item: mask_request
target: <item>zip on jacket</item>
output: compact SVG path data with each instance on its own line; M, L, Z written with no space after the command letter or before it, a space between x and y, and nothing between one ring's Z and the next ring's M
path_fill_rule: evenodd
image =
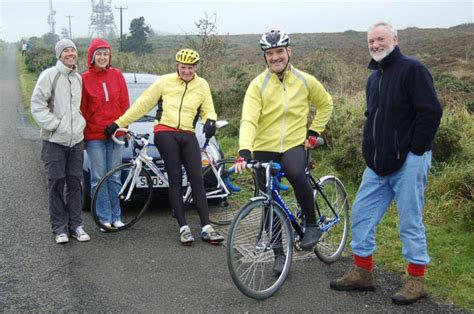
M180 104L179 108L178 119L178 123L176 128L179 129L180 129L181 118L181 114L183 103L184 97L186 93L188 85L188 82L185 82L185 88L182 95Z

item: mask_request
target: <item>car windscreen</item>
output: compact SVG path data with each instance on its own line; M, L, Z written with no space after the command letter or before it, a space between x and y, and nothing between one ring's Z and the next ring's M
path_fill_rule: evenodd
M135 101L143 92L150 84L128 84L128 89L130 101L130 106L131 104L132 106ZM155 119L157 108L157 106L154 106L146 115L138 120L136 121L152 121Z

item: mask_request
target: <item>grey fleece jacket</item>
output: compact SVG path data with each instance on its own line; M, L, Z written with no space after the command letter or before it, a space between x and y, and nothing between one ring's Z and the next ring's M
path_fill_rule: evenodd
M31 99L31 110L33 117L41 129L41 138L47 141L69 147L76 145L84 139L83 133L86 123L80 111L82 92L82 82L81 77L76 70L65 66L59 59L56 65L43 71L39 77L33 92ZM57 73L60 73L55 87L53 104L52 109L47 105L52 95L52 86Z

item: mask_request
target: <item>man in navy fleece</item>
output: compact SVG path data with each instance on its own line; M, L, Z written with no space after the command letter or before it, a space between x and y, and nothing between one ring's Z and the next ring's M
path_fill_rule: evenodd
M443 113L433 85L433 80L426 66L420 62L401 53L396 30L389 23L377 23L368 29L368 48L372 58L368 67L373 71L368 80L366 88L367 109L363 137L363 153L367 165L352 208L352 239L351 246L354 258L354 266L346 275L330 283L331 288L337 290L375 290L372 270L372 256L376 248L375 230L393 200L396 202L400 223L400 237L402 241L402 253L407 263L408 280L399 292L392 297L392 301L397 304L410 304L426 296L424 277L426 267L430 260L428 253L425 229L423 221L424 194L431 163L433 140Z

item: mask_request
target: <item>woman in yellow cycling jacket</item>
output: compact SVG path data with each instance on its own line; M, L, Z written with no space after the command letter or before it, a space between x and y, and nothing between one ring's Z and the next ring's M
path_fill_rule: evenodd
M197 65L200 58L197 52L190 49L182 49L176 55L176 62L177 72L162 76L148 88L141 95L126 113L105 129L105 133L109 136L114 133L117 128L126 126L148 113L154 106L158 105L157 115L154 127L154 141L163 159L169 182L169 198L177 219L180 229L180 241L186 245L191 245L194 239L185 218L182 194L182 176L181 165L184 165L188 179L191 184L194 204L198 211L202 226L201 239L216 245L223 240L223 236L217 233L210 224L208 207L201 169L201 155L199 145L194 133L194 126L199 116L205 121L204 130L208 139L214 135L217 115L215 111L209 86L206 80L196 75Z

